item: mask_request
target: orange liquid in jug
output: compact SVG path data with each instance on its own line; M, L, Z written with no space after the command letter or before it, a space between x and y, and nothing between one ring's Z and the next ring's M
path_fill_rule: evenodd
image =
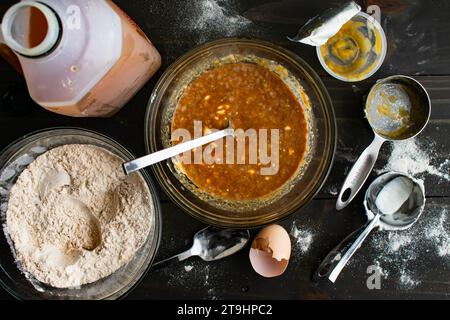
M46 18L44 14L38 9L34 7L30 7L29 10L28 45L29 48L33 48L39 45L45 38L48 32L48 23ZM23 73L22 68L18 59L14 52L10 48L4 44L0 44L0 55L20 73Z
M106 1L120 18L122 23L123 40L122 49L122 55L116 63L102 79L89 91L85 97L75 104L58 107L47 107L48 110L59 114L76 117L110 117L120 110L142 87L161 66L161 57L156 49L144 33L129 16L110 0Z
M31 48L37 47L45 38L48 32L48 23L46 18L44 14L38 9L34 7L30 7L29 31L28 40L30 49Z

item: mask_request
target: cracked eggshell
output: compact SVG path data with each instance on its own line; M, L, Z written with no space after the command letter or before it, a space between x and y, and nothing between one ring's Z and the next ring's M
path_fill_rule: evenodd
M255 238L252 244L249 255L251 264L255 271L262 276L267 278L279 276L284 273L288 265L291 253L291 243L289 235L285 229L278 225L271 225L261 230Z

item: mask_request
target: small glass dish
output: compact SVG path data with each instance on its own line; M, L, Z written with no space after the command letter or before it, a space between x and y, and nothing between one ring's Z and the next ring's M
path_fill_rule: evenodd
M370 34L369 30L373 30L373 34L377 37L377 33L379 38L374 41L379 41L380 49L379 54L372 50L370 51L374 54L367 58L364 65L360 67L355 75L351 74L347 76L334 71L328 66L321 51L322 46L317 46L316 50L319 61L322 66L330 75L339 80L347 82L355 82L367 79L377 72L383 64L387 53L387 39L384 30L378 21L373 17L363 12L359 12L349 21L356 22L363 22L367 27L365 33ZM372 46L376 46L376 43L372 43Z
M149 102L145 122L145 138L147 153L153 153L169 146L172 117L179 99L187 85L197 76L222 61L236 61L234 57L256 57L281 67L289 74L292 81L299 83L309 97L310 106L308 110L310 117L309 130L312 138L308 164L303 168L301 178L279 199L256 208L246 209L238 212L217 206L214 201L203 198L186 186L185 179L181 179L171 159L152 166L157 180L170 198L185 211L194 217L208 224L221 227L240 228L254 228L275 222L286 218L308 203L317 193L324 183L331 169L335 151L337 136L336 121L330 97L324 85L310 66L296 55L282 48L263 41L229 38L208 43L194 49L182 57L169 67L156 85Z
M146 241L136 254L132 261L109 276L90 284L84 285L78 288L60 289L51 287L40 282L19 270L10 246L10 240L2 229L0 238L0 284L5 290L18 299L79 300L99 300L106 299L110 300L122 297L134 288L145 275L150 267L159 245L161 230L161 217L159 201L156 190L148 174L143 171L141 173L149 189L153 199L153 223ZM19 139L4 149L0 156L0 218L3 229L6 222L6 215L10 190L23 170L40 155L56 147L69 144L87 144L101 147L126 160L134 159L133 155L125 148L111 138L92 131L76 128L54 128L32 133Z

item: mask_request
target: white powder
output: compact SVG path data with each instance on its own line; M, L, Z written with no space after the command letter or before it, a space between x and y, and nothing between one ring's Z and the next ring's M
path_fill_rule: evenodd
M434 153L432 149L426 150L421 149L419 145L415 139L410 139L405 141L392 142L392 150L387 164L381 172L390 171L394 171L403 172L413 176L416 176L425 173L437 176L450 182L450 176L448 173L448 159L438 167L433 166L431 162L430 155Z
M374 265L378 268L378 272L379 270L381 276L385 279L387 279L389 276L389 271L385 269L383 269L381 262L378 260L377 259L374 263ZM351 259L350 261L352 261Z
M224 36L230 36L235 34L235 32L241 29L250 23L249 20L236 14L229 12L215 0L201 0L197 9L197 17L192 20L191 28L204 31L212 29L215 30L219 28L224 34Z
M412 240L411 236L407 234L395 233L391 232L393 233L389 233L388 237L389 245L389 250L392 252L396 252L400 250L402 248L406 246L411 244Z
M427 228L425 234L426 239L432 241L435 245L435 250L439 255L441 257L450 257L450 234L448 218L448 212L445 208L439 217L434 219Z
M324 191L329 194L333 196L337 196L339 192L338 188L340 187L337 185L331 185L327 187Z
M404 270L403 269L400 275L400 281L401 287L408 289L409 289L413 288L417 286L422 282L412 279L411 276Z
M337 196L339 192L338 190L338 186L336 185L332 186L331 186L329 190L329 193L334 196Z
M167 285L174 287L183 287L187 288L192 287L199 287L200 283L205 297L212 300L218 299L216 287L216 279L214 275L219 274L223 271L223 264L212 264L198 259L194 259L187 264L179 266L179 271L168 268L162 270L163 274L167 277Z
M197 44L218 38L237 36L239 36L252 22L241 16L231 8L226 1L208 0L200 0L196 1L188 2L189 4L185 11L189 12L189 20L185 19L181 19L179 26L196 37L195 41Z
M206 266L205 269L205 277L204 286L208 286L209 284L209 266Z
M313 241L313 233L308 230L303 230L297 227L295 223L295 221L292 226L291 231L290 233L292 237L294 237L296 241L295 242L296 247L300 250L300 252L304 254L308 252L310 248Z
M405 289L410 289L420 285L424 279L419 277L421 264L416 261L435 259L440 261L435 268L447 268L450 264L450 234L448 209L438 204L430 203L426 209L423 216L414 226L407 230L393 232L379 231L375 233L370 237L369 244L372 253L377 256L374 264L379 265L383 265L384 270L388 271L390 276L398 275L398 283L400 288ZM362 263L367 264L364 260Z
M144 181L140 175L125 176L121 168L122 160L104 149L86 145L67 145L52 150L40 156L24 170L11 190L6 218L5 230L12 240L15 255L21 268L42 282L58 288L78 287L84 284L91 283L108 276L133 259L136 252L144 243L149 233L152 221L151 195Z

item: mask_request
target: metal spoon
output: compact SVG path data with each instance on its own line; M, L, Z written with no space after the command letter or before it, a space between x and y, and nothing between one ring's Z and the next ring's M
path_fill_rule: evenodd
M202 146L223 138L229 136L234 136L234 130L232 126L232 122L230 120L226 129L192 140L174 146L145 156L131 161L123 164L123 169L127 175L144 168L160 162L171 158L183 153Z
M419 218L423 211L425 203L425 192L423 186L410 177L401 173L391 172L382 175L375 180L369 187L366 193L364 205L369 219L366 225L352 233L335 248L330 252L321 264L313 277L316 281L322 278L328 278L333 284L347 263L353 255L359 248L372 230L378 227L385 230L404 230L410 228ZM409 198L395 213L386 215L381 212L375 204L378 195L383 188L387 183L400 176L407 178L412 182L413 188Z
M229 256L241 250L248 242L250 238L250 232L247 230L219 229L212 227L208 227L195 234L193 245L189 250L180 254L156 263L151 268L152 271L167 267L171 265L187 259L193 256L198 256L205 261L215 261Z
M405 76L392 76L378 82L371 90L367 99L365 108L366 116L375 134L375 138L372 143L361 155L350 171L339 194L336 209L341 210L347 206L353 199L364 184L373 168L378 157L380 149L384 142L389 141L398 141L413 138L423 131L429 120L431 112L431 103L430 98L426 90L419 82L412 78Z

